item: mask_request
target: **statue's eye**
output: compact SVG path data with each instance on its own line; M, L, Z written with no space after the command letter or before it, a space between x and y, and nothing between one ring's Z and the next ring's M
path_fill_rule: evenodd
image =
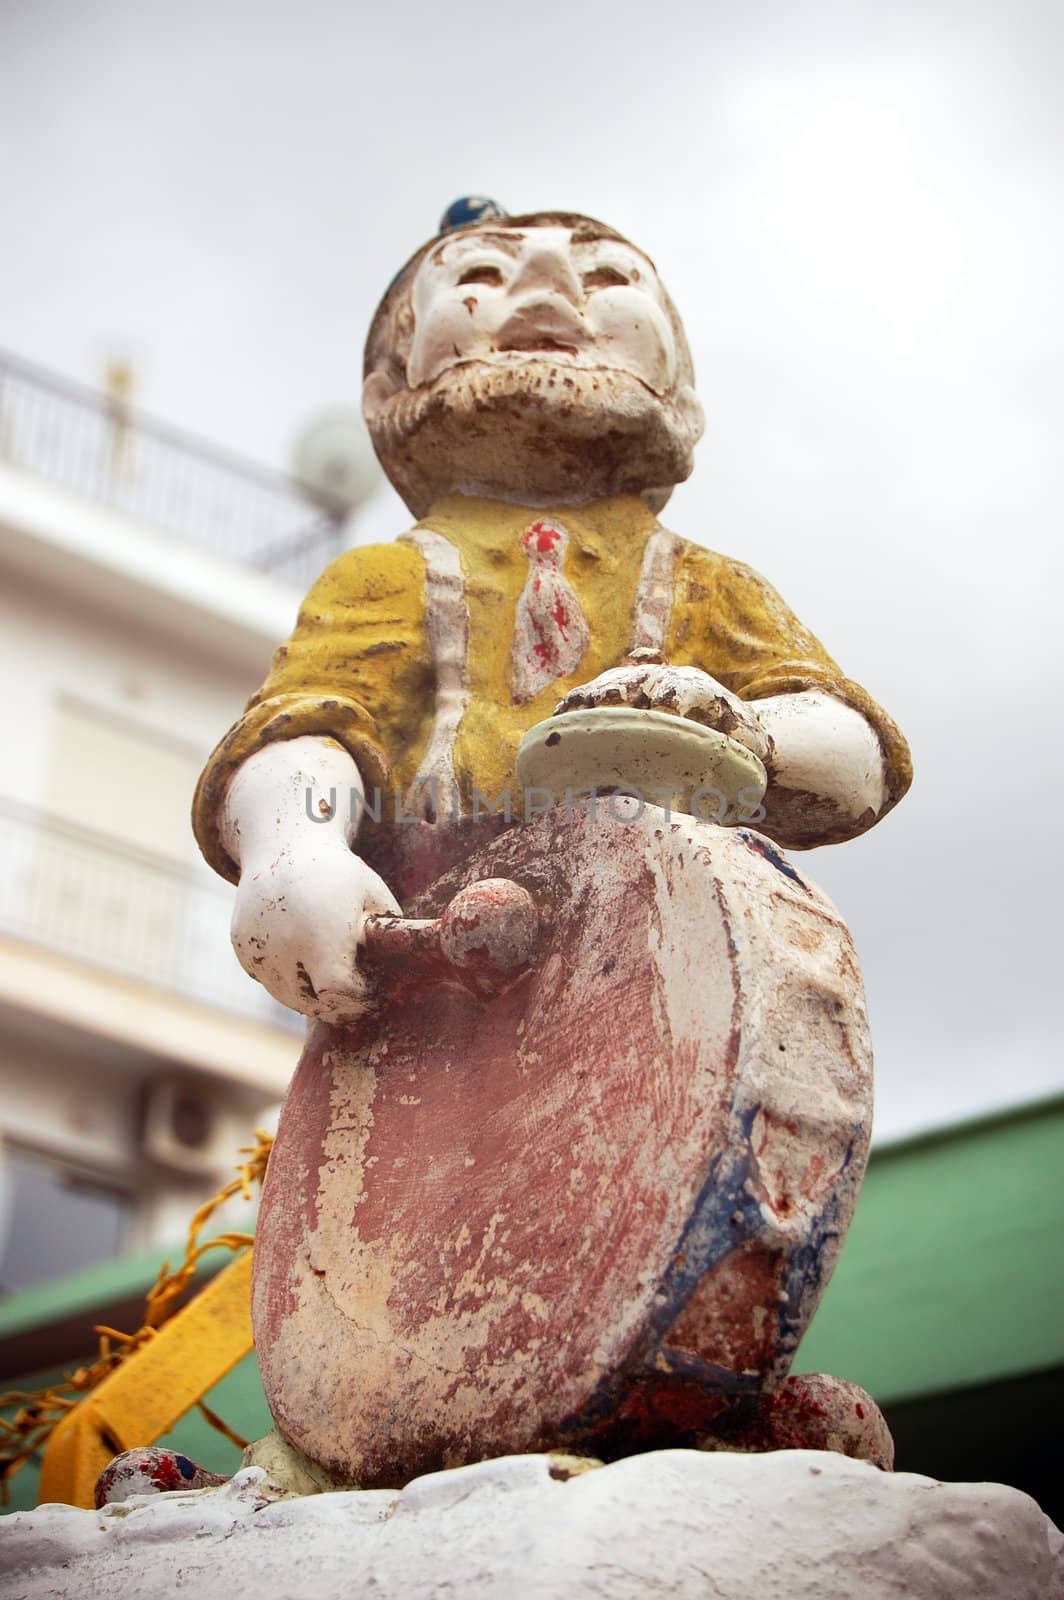
M494 286L501 286L503 282L503 273L499 267L485 263L468 267L457 280L459 286L477 283Z
M613 267L606 265L602 265L591 270L583 275L583 285L586 290L592 290L601 288L627 285L630 280L625 274Z

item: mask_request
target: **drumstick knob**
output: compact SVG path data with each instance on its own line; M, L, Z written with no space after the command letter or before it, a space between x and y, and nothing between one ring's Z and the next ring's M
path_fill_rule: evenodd
M476 881L456 894L439 919L439 948L446 962L460 972L478 975L488 980L509 979L525 969L532 963L539 934L539 913L531 895L520 885L510 879L495 878Z

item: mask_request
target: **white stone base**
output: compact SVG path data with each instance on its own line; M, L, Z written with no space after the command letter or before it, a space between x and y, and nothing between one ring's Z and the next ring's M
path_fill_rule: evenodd
M661 1596L681 1600L1050 1600L1064 1595L1064 1539L1029 1497L1004 1485L950 1485L912 1474L890 1474L838 1455L801 1450L749 1456L676 1450L635 1457L564 1481L553 1477L546 1456L511 1457L420 1478L401 1491L330 1493L288 1500L274 1498L261 1467L245 1468L223 1488L140 1497L94 1512L54 1504L0 1520L0 1595L5 1600L171 1600L175 1594L231 1600L480 1600L582 1600Z

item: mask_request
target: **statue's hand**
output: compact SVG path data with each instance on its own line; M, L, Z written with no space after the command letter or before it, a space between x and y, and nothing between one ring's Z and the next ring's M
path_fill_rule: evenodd
M253 856L242 867L232 922L232 943L242 966L280 1002L304 1014L335 1023L352 1023L367 1007L367 980L357 961L367 918L376 913L399 914L400 908L382 879L334 833L318 841L314 827L308 826L266 856Z
M367 1007L367 982L357 960L369 915L399 913L399 907L385 883L350 847L357 824L344 798L362 793L361 779L351 755L328 738L305 736L268 745L245 760L231 782L220 822L223 843L240 872L231 930L233 946L244 969L282 1003L305 1014L336 1023L353 1022Z
M701 668L667 665L656 653L637 651L623 665L607 670L588 683L571 689L557 707L555 714L581 709L615 705L666 712L706 725L733 738L764 760L771 752L771 741L752 709Z

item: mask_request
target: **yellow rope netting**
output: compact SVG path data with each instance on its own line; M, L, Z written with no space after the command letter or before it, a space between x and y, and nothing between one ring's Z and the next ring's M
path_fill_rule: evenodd
M96 1362L66 1375L62 1382L36 1392L11 1391L0 1395L0 1408L20 1407L12 1420L0 1416L0 1504L8 1504L8 1482L46 1443L63 1416L100 1382L153 1338L157 1330L175 1313L201 1259L209 1251L222 1247L238 1252L252 1245L253 1234L227 1231L200 1244L198 1235L213 1213L237 1194L250 1201L253 1183L263 1181L273 1141L272 1135L255 1129L255 1144L239 1148L246 1159L237 1166L237 1175L196 1211L190 1221L184 1261L173 1273L164 1261L155 1285L147 1293L143 1323L132 1335L100 1324L93 1328L99 1342ZM197 1407L207 1421L242 1449L246 1443L200 1400Z

